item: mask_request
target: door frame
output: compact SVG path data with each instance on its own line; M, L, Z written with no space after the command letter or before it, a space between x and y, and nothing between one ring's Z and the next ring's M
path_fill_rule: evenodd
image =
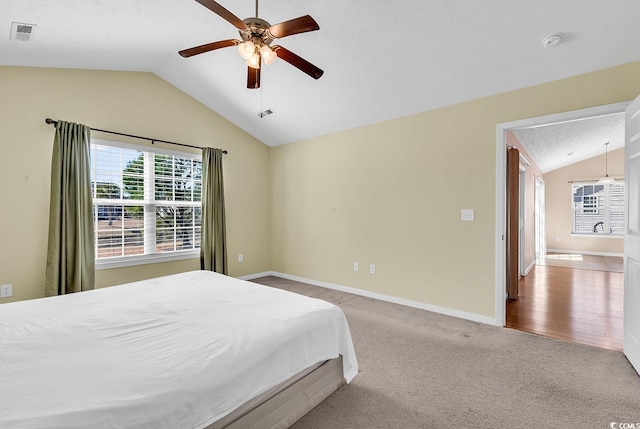
M639 297L638 279L640 272L638 268L640 249L639 221L640 203L638 199L638 183L640 175L636 164L640 155L640 151L636 144L640 142L639 136L640 128L640 95L630 105L625 114L625 196L625 222L626 226L624 240L624 280L623 341L623 353L639 375L640 373L640 317L637 311Z
M536 177L534 183L534 211L535 215L534 224L534 237L534 259L535 259L546 254L546 232L545 230L546 226L545 217L546 213L545 190L545 181L540 177Z
M499 326L505 326L506 320L506 243L505 239L506 235L506 134L508 130L531 128L589 118L619 113L623 113L632 100L628 101L547 115L498 124L496 126L496 177L495 200L495 305L495 324Z
M519 225L518 238L519 236L518 251L519 267L518 272L519 276L525 276L527 267L526 264L526 241L528 238L526 235L526 226L525 221L526 209L525 205L526 199L526 166L523 162L522 154L520 154L519 176L519 208L518 219Z

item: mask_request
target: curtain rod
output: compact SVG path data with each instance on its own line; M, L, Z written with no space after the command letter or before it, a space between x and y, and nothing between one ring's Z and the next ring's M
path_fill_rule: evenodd
M202 149L202 147L169 141L158 139L141 136L123 133L90 127L91 130L101 132L123 136L135 138L150 141L153 145L157 142L186 147L197 149ZM45 121L48 124L56 125L58 121L50 118L46 118ZM227 150L223 150L222 153L227 155L228 151Z

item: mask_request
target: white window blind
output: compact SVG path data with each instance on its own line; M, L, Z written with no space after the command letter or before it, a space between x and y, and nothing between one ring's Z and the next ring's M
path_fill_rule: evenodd
M199 155L184 153L172 153L148 148L128 147L124 145L102 141L94 141L91 145L91 175L93 198L97 262L117 258L123 259L143 257L147 260L159 255L164 256L197 251L200 246L201 216L202 164Z
M624 183L616 183L610 184L584 183L576 183L572 184L573 230L573 234L602 235L624 235Z

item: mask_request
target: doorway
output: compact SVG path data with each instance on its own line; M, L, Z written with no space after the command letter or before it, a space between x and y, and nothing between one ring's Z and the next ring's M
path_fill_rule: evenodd
M583 119L604 116L624 112L628 102L609 105L524 120L497 125L496 166L496 228L498 232L496 239L496 291L495 295L496 325L505 326L506 320L506 305L505 292L506 288L505 263L506 258L505 249L505 238L506 188L506 134L508 130L541 127L551 124L559 124ZM535 202L533 211L535 212L535 232L528 238L533 240L535 249L533 253L537 256L545 254L547 241L545 235L546 227L545 186L541 178L535 182L534 196ZM541 277L540 273L537 277Z

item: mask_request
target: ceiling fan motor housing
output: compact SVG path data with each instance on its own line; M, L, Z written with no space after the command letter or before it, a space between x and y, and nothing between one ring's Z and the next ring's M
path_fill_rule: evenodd
M251 41L255 44L261 44L256 42L256 39L263 44L270 45L276 38L268 31L271 26L267 21L256 17L243 19L243 21L249 28L245 30L239 30L240 37L244 41Z

